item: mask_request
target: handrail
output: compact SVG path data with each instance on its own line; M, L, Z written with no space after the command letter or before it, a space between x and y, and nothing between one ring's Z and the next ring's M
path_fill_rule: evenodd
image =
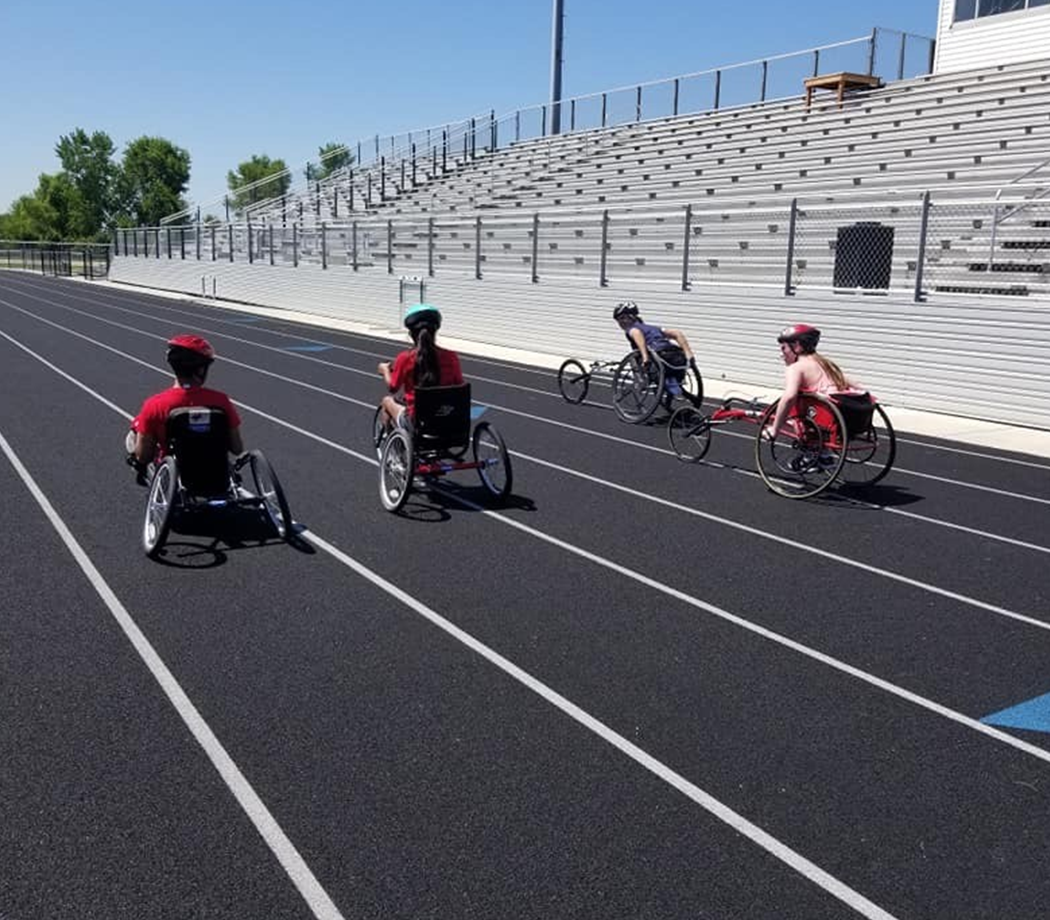
M998 225L1026 209L1032 200L1040 200L1050 194L1050 189L1041 194L1028 199L1025 203L1010 209L1007 213L1000 217L1000 201L1003 191L1037 173L1050 163L1050 156L1018 176L998 189L995 196L995 207L993 216L990 243L988 266L989 274L992 270Z
M868 35L797 51L768 56L752 60L639 83L634 83L608 90L589 93L560 100L556 104L564 111L576 103L633 90L639 93L639 109L642 90L648 87L677 84L682 81L758 65L768 67L769 63L814 54L819 62L820 52L869 42L872 49L869 62L873 61L875 42L880 31L901 35L903 40L910 36L933 42L929 37L876 26ZM499 126L512 118L519 119L522 113L542 112L544 116L543 136L547 136L546 116L550 103L541 103L517 108L498 116L491 110L460 119L404 132L382 139L391 142L389 166L394 167L411 152L413 136L424 136L433 131L447 132L448 147L452 147L452 125L463 129L454 135L458 140L477 128L477 123ZM230 193L224 194L192 205L161 220L163 226L210 206L229 203ZM237 189L239 193L250 192L295 174L299 169L290 167ZM379 135L373 135L330 151L326 156L334 156L346 152L361 151L365 143L379 145ZM378 152L369 165L375 169L383 155ZM251 204L251 208L277 197L270 196L260 202ZM359 170L365 168L364 162L354 161ZM394 144L398 137L404 139L399 147ZM903 67L903 46L901 59Z

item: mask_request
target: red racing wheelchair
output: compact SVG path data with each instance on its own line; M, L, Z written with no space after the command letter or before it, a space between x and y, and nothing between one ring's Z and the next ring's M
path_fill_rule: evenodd
M770 440L762 435L775 416L779 400L767 405L735 398L728 399L711 415L704 415L694 406L682 406L671 416L668 429L670 444L677 457L684 462L698 463L708 452L713 430L717 427L741 420L758 426L754 449L759 474L772 491L786 498L799 499L814 497L836 483L856 487L870 486L882 480L891 470L896 454L895 432L884 409L870 394L839 393L826 395L803 391L796 398L795 405L781 430Z

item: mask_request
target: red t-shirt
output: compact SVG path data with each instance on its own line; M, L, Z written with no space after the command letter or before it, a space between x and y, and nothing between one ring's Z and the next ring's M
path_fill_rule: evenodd
M156 439L159 454L163 455L166 444L166 424L169 413L176 408L189 407L202 407L222 409L226 414L230 430L238 428L242 422L235 407L227 395L222 392L199 386L184 387L176 385L168 389L146 399L139 413L131 423L132 430Z
M417 355L417 349L402 351L395 359L390 370L390 388L393 392L403 388L404 394L404 403L411 419L414 415L415 367ZM452 386L464 383L463 377L458 356L455 352L435 346L438 364L438 386Z

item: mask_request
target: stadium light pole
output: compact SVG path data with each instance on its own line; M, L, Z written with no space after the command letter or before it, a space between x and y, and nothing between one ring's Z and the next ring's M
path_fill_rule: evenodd
M563 34L564 6L564 0L553 0L551 84L551 135L560 134L560 108L562 92Z

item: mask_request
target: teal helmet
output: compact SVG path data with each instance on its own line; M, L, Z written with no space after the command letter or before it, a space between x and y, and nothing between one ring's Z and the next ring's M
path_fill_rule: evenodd
M442 319L440 311L434 306L424 303L420 303L408 308L404 318L404 326L410 330L420 326L429 326L435 329L440 328Z

